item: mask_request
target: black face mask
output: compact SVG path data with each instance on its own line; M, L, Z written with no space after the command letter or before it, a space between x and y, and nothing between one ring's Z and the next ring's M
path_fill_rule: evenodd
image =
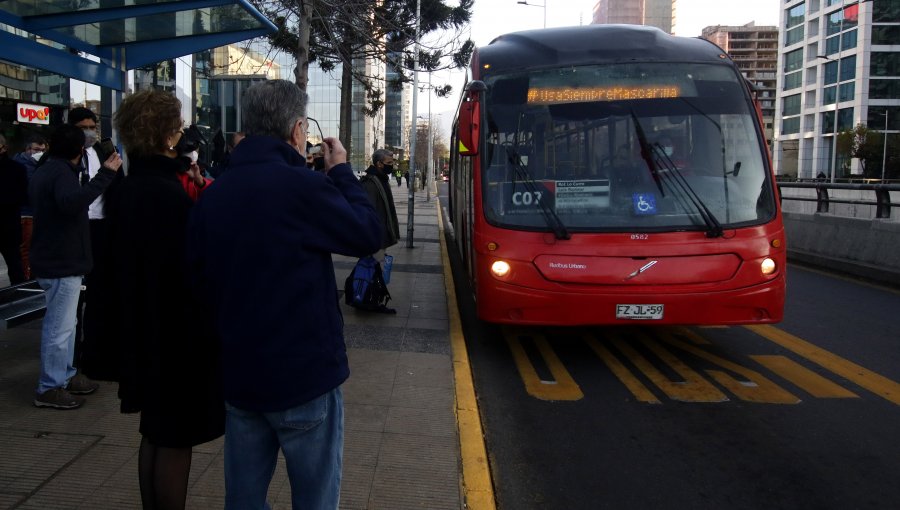
M384 165L383 170L385 173L386 174L391 175L393 171L393 165Z

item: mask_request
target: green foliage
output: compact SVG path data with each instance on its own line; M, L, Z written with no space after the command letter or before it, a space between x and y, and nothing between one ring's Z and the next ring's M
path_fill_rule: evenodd
M886 162L885 178L892 179L900 178L900 136L888 133L887 153L885 153L885 136L883 132L868 128L863 124L859 124L852 129L838 134L838 154L845 157L858 158L865 178L878 179L882 178L882 161Z

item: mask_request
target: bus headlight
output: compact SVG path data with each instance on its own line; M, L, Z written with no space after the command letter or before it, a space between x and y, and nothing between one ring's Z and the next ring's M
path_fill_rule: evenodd
M776 263L773 259L769 258L765 258L761 263L761 271L763 275L771 275L776 271L777 267Z
M504 277L508 275L510 271L510 266L507 262L500 260L494 262L491 266L491 273L496 277L500 278Z

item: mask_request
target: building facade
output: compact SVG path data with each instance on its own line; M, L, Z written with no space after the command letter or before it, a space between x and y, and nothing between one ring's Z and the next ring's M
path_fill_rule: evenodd
M900 0L843 1L839 0L782 0L779 32L781 43L778 58L778 81L773 156L776 174L800 178L823 176L834 179L863 173L861 163L835 150L837 134L861 124L894 138L900 130Z
M598 0L594 7L593 12L592 24L629 24L654 26L668 33L672 33L675 5L675 0Z
M774 133L778 47L778 26L757 26L751 22L742 26L711 26L703 29L702 37L716 44L727 52L734 61L746 79L756 87L761 108L767 141L771 148Z

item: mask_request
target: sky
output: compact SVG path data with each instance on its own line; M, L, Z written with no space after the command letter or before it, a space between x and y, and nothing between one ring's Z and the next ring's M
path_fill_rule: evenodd
M548 28L591 23L593 8L597 0L527 0L530 5L519 5L516 0L475 0L472 19L467 35L479 46L485 46L496 37L505 33L542 28L544 23L544 2L546 2L546 24ZM704 27L716 25L743 25L752 21L759 25L779 25L780 0L677 0L675 35L692 37L699 36ZM443 71L434 74L434 83L448 83L454 87L454 92L449 99L432 99L432 113L440 116L440 125L449 126L459 99L458 93L465 78L462 72ZM420 94L418 101L418 116L427 113L427 94Z

